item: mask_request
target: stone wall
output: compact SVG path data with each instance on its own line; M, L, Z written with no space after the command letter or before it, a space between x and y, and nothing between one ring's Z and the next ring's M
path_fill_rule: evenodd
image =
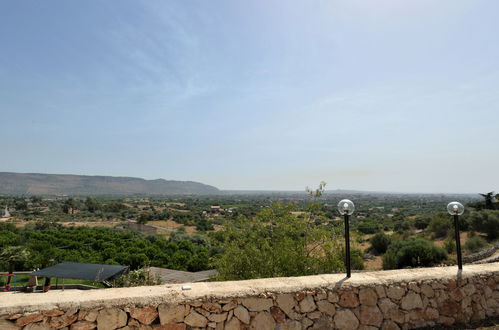
M487 258L493 255L499 247L499 244L498 244L493 245L493 246L481 251L465 256L463 256L462 261L463 259L463 263L470 263L479 262L483 259Z
M499 263L466 266L462 272L458 272L456 267L448 267L363 273L355 273L348 279L339 274L229 282L194 283L189 290L183 290L181 285L81 291L76 290L52 291L45 293L0 293L0 329L167 329L171 330L184 329L281 329L401 329L471 322L499 315Z

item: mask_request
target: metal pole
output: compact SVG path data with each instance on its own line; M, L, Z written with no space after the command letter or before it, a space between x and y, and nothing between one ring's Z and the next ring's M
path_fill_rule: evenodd
M461 253L460 236L459 223L458 218L460 217L456 214L454 214L455 237L456 244L457 256L458 266L459 270L462 270L462 257Z
M349 228L349 216L346 212L344 215L345 225L345 253L346 251L345 260L345 264L348 278L351 277L351 272L350 257Z

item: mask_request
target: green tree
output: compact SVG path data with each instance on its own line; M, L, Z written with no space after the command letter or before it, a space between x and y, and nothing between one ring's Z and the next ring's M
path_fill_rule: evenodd
M478 236L473 236L475 237L468 238L468 239L464 245L464 248L470 252L473 253L477 252L487 246L487 243L482 237Z
M371 246L373 250L380 254L382 254L386 252L391 242L390 236L387 235L383 232L379 232L370 239Z
M223 280L231 280L270 277L308 275L313 274L334 272L344 268L342 249L339 238L338 232L327 230L311 225L309 217L299 218L291 215L292 206L275 203L263 210L254 218L240 217L226 227L222 241L223 255L215 263L219 272L218 279Z
M64 203L62 207L64 212L69 214L70 213L74 213L74 210L76 206L76 201L72 198L68 198Z
M0 254L0 260L8 263L8 269L9 275L13 274L16 265L24 263L29 260L29 252L22 246L9 246L4 248ZM7 286L9 286L13 276L8 276Z
M451 219L448 215L443 213L440 213L435 216L432 219L429 224L428 228L432 233L433 231L435 238L445 237L450 229L452 229L452 226Z
M482 210L480 211L471 212L465 219L469 222L472 229L481 232L486 233L489 238L492 239L499 237L499 210Z
M151 215L150 212L141 212L136 222L140 224L145 224L151 219Z
M100 209L100 205L98 201L93 198L89 197L87 197L85 201L85 205L88 211L92 213L94 213Z
M26 210L28 209L28 205L26 200L23 198L17 198L16 200L15 198L14 205L15 209L21 211Z
M307 193L313 201L307 204L306 209L308 211L310 219L314 224L319 225L327 222L327 217L326 219L325 213L322 209L323 205L317 201L325 192L326 182L321 181L317 189L316 190L312 190L307 187L305 189Z
M454 252L456 248L456 244L454 239L451 237L450 237L446 239L444 243L444 248L449 254Z
M414 219L414 226L415 228L423 230L427 228L430 223L432 219L431 216L425 215L421 216L419 216Z
M421 267L432 266L441 262L448 258L445 250L436 246L429 240L422 238L408 238L408 239L392 241L387 251L383 257L383 269L395 269L407 267Z
M494 192L491 192L483 194L480 193L481 196L484 197L485 201L485 208L488 209L494 209L493 201L494 197Z
M32 196L30 199L32 203L40 203L42 202L42 198L39 196Z

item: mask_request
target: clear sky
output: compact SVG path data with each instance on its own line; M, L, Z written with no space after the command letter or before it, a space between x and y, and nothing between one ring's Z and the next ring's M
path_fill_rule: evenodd
M130 1L0 0L0 171L127 176L199 181L225 189L267 189L300 190L326 180L329 189L352 189L407 192L482 192L499 189L499 0L378 0L228 1L209 0Z

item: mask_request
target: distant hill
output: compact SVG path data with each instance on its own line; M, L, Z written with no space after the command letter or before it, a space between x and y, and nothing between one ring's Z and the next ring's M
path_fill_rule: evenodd
M209 194L216 194L220 191L215 187L196 182L188 181L177 181L160 179L152 180L146 180L141 178L127 177L97 176L72 175L21 173L0 172L0 194L18 194L41 195L129 195L134 194L157 195L196 194L202 195Z

